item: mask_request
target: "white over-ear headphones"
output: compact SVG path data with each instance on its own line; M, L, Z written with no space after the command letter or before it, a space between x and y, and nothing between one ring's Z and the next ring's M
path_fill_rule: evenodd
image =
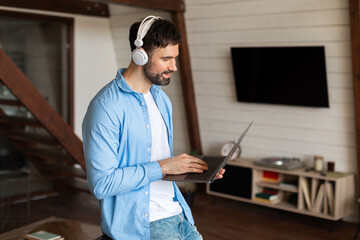
M146 64L148 60L148 56L146 52L142 49L140 48L143 44L143 40L142 40L153 23L156 19L161 19L161 17L154 16L150 15L145 18L144 19L141 23L138 30L136 39L134 43L136 47L132 52L132 59L134 63L140 66L142 66Z

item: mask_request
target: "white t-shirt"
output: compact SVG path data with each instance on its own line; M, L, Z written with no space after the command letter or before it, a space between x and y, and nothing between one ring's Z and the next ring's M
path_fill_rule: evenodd
M180 205L177 201L174 201L174 193L173 182L168 181L158 180L150 184L150 222L169 217L174 216L182 212L182 209ZM152 96L151 92L144 95L148 110L150 119L152 138L151 161L156 161L165 159L171 157L170 153L167 130L166 126L158 108Z

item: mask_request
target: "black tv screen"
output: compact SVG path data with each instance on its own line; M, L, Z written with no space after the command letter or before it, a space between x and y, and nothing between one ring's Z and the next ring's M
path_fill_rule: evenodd
M237 93L237 99L239 102L262 103L317 107L329 107L325 58L325 49L321 46L310 46L299 47L232 47L231 52L235 82Z

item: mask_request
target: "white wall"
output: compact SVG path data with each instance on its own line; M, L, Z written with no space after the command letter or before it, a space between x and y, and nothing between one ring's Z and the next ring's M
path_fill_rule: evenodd
M74 85L75 89L74 98L75 106L74 123L75 131L80 137L81 133L81 124L89 103L96 93L109 82L115 78L117 70L113 43L110 30L109 19L89 17L75 17L75 83Z
M253 119L255 123L242 143L242 157L255 159L272 156L300 157L312 165L313 154L323 155L326 161L336 161L335 170L356 172L356 158L353 95L351 72L351 57L349 24L348 1L342 0L229 0L187 0L185 14L193 73L203 149L205 154L216 154L224 142L235 139L242 130ZM325 45L330 109L242 103L237 102L230 55L230 46L297 46L300 45Z
M45 11L38 11L4 7L0 7L1 10L17 11L66 17L74 18L74 62L74 89L74 126L75 132L81 139L81 124L88 105L92 98L100 89L103 86L114 78L117 70L116 66L116 62L110 27L108 18L92 17L70 14L64 14Z

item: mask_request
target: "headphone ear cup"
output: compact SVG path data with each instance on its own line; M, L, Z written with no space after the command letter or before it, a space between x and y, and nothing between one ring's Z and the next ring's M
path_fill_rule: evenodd
M148 56L146 52L142 49L136 48L137 49L133 50L132 55L132 59L134 62L136 64L140 66L141 66L145 65L148 61Z

